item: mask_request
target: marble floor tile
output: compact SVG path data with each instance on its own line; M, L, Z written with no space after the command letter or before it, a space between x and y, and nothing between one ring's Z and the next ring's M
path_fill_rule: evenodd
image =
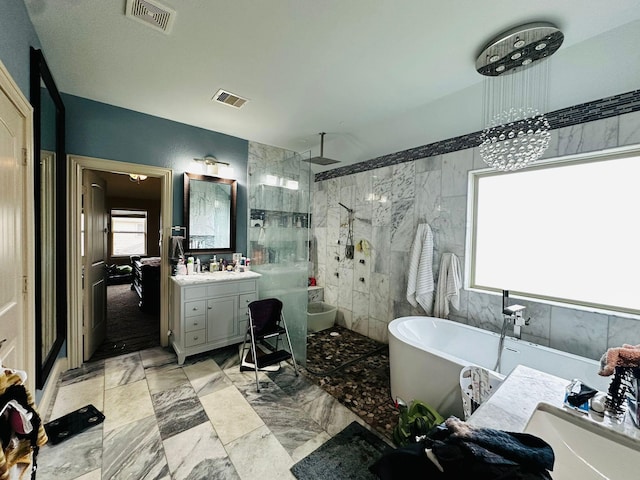
M234 480L240 478L228 456L226 451L216 434L211 423L208 421L163 441L164 449L171 475L174 480L214 479L218 480Z
M291 480L296 478L289 471L294 461L265 425L255 429L226 445L226 450L238 473L242 479L281 480Z
M104 439L103 463L102 467L103 479L123 479L127 478L141 480L169 479L170 475L155 417L152 415L145 418L106 433Z
M293 368L288 364L286 367L281 369L277 372L267 374L269 378L285 392L300 404L304 404L327 394L322 388L312 383L302 374L295 375Z
M98 469L76 478L75 480L101 480L102 476L101 469Z
M105 360L105 390L114 387L136 382L145 378L145 374L139 352L123 355Z
M203 406L220 439L224 445L259 427L265 425L263 421L256 413L241 393L235 386L232 386L200 398ZM230 423L229 419L234 419Z
M239 388L251 406L287 451L291 453L323 431L319 424L312 419L302 404L297 402L275 385L274 388L261 390L260 394L250 387L243 387Z
M104 407L104 376L101 375L76 383L67 384L59 388L50 417L52 420L74 411L88 404L93 404L98 410L103 411Z
M254 372L239 372L238 346L188 358L184 366L177 365L176 357L170 349L155 348L140 352L138 361L135 355L126 355L66 374L65 383L59 382L52 410L65 413L91 402L106 414L105 422L54 447L46 445L42 450L38 479L87 480L128 478L138 480L144 479L179 480L183 479L278 480L294 479L288 469L296 462L310 453L358 417L302 374L295 376L291 365L285 363L278 372L259 372L261 390L257 393Z
M116 429L122 426L139 420L154 414L153 406L146 380L142 380L137 382L113 388L105 391L105 407L104 411L105 417L104 427L106 432Z
M166 364L162 366L148 368L145 370L147 382L151 393L152 394L158 393L167 390L189 383L189 381L183 370L183 368L175 366L172 364Z
M239 350L241 349L241 345L237 346L232 346L218 349L211 353L211 358L219 365L222 370L235 366L239 366L240 364Z
M184 366L183 370L190 382L193 388L198 396L204 396L232 385L232 383L216 363L211 358L191 365Z
M170 364L174 364L177 369L178 366L177 361L177 357L172 349L161 347L150 348L139 352L141 357L143 366L144 368L159 367Z
M104 360L99 360L101 361L86 363L78 368L72 369L62 373L60 379L60 386L66 386L71 384L80 382L104 375Z
M56 445L47 444L41 448L38 457L37 480L72 480L100 469L102 464L103 448L103 425L97 425ZM100 478L88 476L87 478Z
M155 411L161 436L163 440L190 429L209 420L194 390L190 384L184 384L175 388L157 393L152 396L152 401Z
M254 390L257 390L255 375L255 371L247 371L241 372L238 364L237 365L224 369L225 375L229 378L232 383L237 386L247 386L245 387L253 386ZM268 388L274 385L266 372L260 371L258 373L258 380L261 389Z
M296 463L314 451L326 442L331 439L328 433L323 430L313 438L308 441L297 448L290 454L294 463Z
M348 426L351 422L356 421L364 425L363 421L346 407L333 397L329 395L324 395L304 405L310 415L329 435L334 436Z

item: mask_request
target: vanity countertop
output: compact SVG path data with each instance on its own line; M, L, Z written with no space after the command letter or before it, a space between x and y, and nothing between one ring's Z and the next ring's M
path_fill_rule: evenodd
M179 285L184 286L193 285L202 283L236 281L261 278L261 274L252 271L238 272L226 272L221 271L217 272L209 272L197 273L189 275L177 275L170 278Z
M528 367L518 365L489 399L482 404L468 419L468 423L481 427L485 427L514 432L520 432L524 430L538 403L543 402L563 409L564 392L569 381ZM576 414L640 441L640 429L636 428L628 414L622 423L616 423L606 416L600 416L591 411L587 414Z

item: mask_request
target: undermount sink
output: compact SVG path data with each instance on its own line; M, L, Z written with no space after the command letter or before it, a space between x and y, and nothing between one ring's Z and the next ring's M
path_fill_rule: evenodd
M550 444L554 451L555 457L554 471L550 473L554 480L574 479L587 480L593 479L638 480L640 460L640 442L579 415L564 409L541 403L536 408L523 431L536 436Z

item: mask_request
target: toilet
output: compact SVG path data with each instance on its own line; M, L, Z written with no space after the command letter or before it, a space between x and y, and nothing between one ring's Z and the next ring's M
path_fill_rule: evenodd
M323 302L313 302L307 304L307 332L318 332L332 327L335 322L337 307L328 304Z

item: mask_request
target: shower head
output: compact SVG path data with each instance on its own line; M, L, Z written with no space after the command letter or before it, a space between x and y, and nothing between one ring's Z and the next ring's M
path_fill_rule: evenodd
M324 166L339 163L339 161L324 157L323 154L323 143L325 132L321 132L320 135L321 137L320 156L316 156L309 159L302 160L304 161L315 164Z

